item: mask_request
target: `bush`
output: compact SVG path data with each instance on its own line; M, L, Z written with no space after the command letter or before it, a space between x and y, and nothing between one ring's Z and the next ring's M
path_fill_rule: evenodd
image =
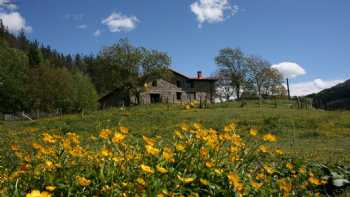
M18 50L10 48L5 47L0 45L0 112L4 112L9 113L16 112L24 109L26 102L25 94L23 89L24 83L25 74L27 67L28 63L28 59L24 53Z
M74 111L78 112L95 110L97 109L98 97L96 90L89 77L86 76L79 72L75 72L73 75L74 83L74 94L73 98L74 102Z

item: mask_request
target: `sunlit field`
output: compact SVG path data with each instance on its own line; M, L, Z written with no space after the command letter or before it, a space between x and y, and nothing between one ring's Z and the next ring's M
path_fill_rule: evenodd
M49 196L171 196L267 196L271 195L288 196L324 195L328 190L327 186L328 182L325 168L335 170L345 178L349 176L347 171L350 158L350 112L330 112L311 109L294 109L292 103L285 101L266 101L262 103L251 101L244 108L240 107L240 103L228 103L212 105L205 109L201 109L196 106L168 105L154 105L112 109L83 115L69 115L61 117L43 119L35 122L1 122L0 134L1 140L0 186L3 194L11 196ZM341 195L348 195L345 190ZM345 166L340 169L336 166Z

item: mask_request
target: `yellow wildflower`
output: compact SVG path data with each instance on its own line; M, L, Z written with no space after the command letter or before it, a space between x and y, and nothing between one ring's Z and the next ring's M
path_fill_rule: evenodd
M151 167L147 165L141 164L140 167L142 170L143 171L146 173L153 174L154 172L154 171Z
M201 184L206 186L209 185L209 181L205 179L200 178L200 182Z
M263 183L259 183L255 181L251 181L251 183L252 187L256 190L259 190L263 185Z
M32 142L32 147L35 149L39 150L43 148L40 144L34 142L33 144Z
M251 135L249 136L255 137L256 136L258 132L257 129L253 128L251 128L249 134Z
M151 155L156 156L158 156L160 151L160 150L150 145L146 145L145 148L146 148L146 152Z
M212 161L209 161L205 162L205 164L207 168L211 168L215 166L215 165Z
M229 159L233 162L241 160L239 159L241 158L237 155L234 155Z
M45 162L45 168L47 169L51 169L55 168L55 166L53 162L48 160L46 161Z
M109 129L104 129L100 131L99 135L101 138L106 139L111 135L112 131Z
M214 168L214 172L219 175L221 175L223 173L223 169L216 168L215 170Z
M146 184L145 180L142 178L137 178L136 181L137 183L143 186L147 185Z
M112 188L108 185L104 185L101 190L102 192L107 193L105 192L110 192Z
M283 155L283 150L279 148L278 147L275 151L276 154L279 155Z
M69 153L73 156L81 156L82 153L83 155L84 149L80 146L79 145L73 148L74 149L69 150Z
M239 176L238 176L233 172L232 172L227 175L229 182L235 189L238 193L241 193L243 190L243 185L240 180Z
M263 173L261 172L257 174L256 177L257 180L264 180L266 177L267 176Z
M56 139L51 135L47 133L43 133L42 136L43 134L43 141L49 144L52 144L56 142Z
M175 133L176 136L180 139L184 139L184 137L180 131L176 130Z
M231 145L233 146L230 146L229 151L231 153L237 153L239 151L239 147L235 146Z
M202 129L202 125L199 123L194 123L193 126L194 129L198 130Z
M305 181L302 185L299 186L300 188L305 190L305 188L306 190L309 185L309 182Z
M180 127L182 131L188 131L189 130L189 126L185 123L181 123Z
M57 186L49 185L45 187L46 190L51 192L55 190L57 188L55 187Z
M175 161L173 157L173 153L171 149L167 148L165 148L163 149L163 153L162 155L165 160L169 162L173 162Z
M205 147L201 147L200 152L201 157L204 158L208 156L208 151Z
M100 155L103 157L108 157L112 155L112 150L108 148L102 148L100 151Z
M15 152L18 151L19 151L19 149L17 145L18 144L13 143L12 145L11 143L11 150Z
M258 149L260 152L267 153L268 151L268 147L267 147L264 145L260 145Z
M119 144L123 142L126 136L121 133L115 133L112 139L113 142L117 144Z
M291 163L287 163L286 166L289 170L292 170L294 167L295 166Z
M236 128L236 125L234 123L230 123L226 125L225 124L224 131L225 132L234 132Z
M185 150L185 146L181 144L176 144L176 150L180 152L183 152Z
M124 127L119 127L119 131L124 134L128 134L129 130L128 128Z
M277 183L279 187L279 188L282 192L284 196L289 196L289 194L292 189L292 184L286 179L281 179L277 181Z
M301 174L305 174L306 172L305 168L303 167L302 166L299 170L300 175Z
M143 138L144 142L148 145L153 146L157 143L156 142L154 139L146 137L147 136L143 136Z
M263 168L267 171L266 172L269 174L273 174L274 173L274 169L270 166L266 165L265 164Z
M69 132L68 134L67 132L67 137L69 141L75 144L80 144L79 136L75 133L73 133Z
M156 168L156 170L160 173L164 174L168 172L169 171L165 168L159 165L157 165Z
M51 197L51 193L50 195L47 191L40 192L39 190L32 190L31 193L27 193L26 196L27 197Z
M91 180L84 178L86 177L77 176L75 177L77 182L78 182L80 186L85 187L89 186L91 184Z
M267 134L263 136L263 140L269 142L276 142L277 141L277 137L274 135L270 133L268 134Z
M313 176L310 176L308 179L308 181L312 184L317 185L321 185L321 181Z
M190 177L182 177L178 175L178 177L177 175L178 179L184 183L188 184L189 183L193 182L195 179L196 178Z

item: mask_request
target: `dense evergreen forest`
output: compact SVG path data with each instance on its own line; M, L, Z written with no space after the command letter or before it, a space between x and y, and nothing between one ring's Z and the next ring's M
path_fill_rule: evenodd
M313 104L316 108L320 108L328 110L335 110L339 109L341 110L345 109L350 110L350 80L348 80L343 83L337 85L331 88L327 89L324 90L317 94L313 95L312 94L313 100Z
M137 97L142 89L143 85L154 78L164 74L169 66L171 61L169 56L164 53L140 47L135 47L129 43L126 39L122 39L117 43L109 47L103 49L96 55L65 55L48 46L41 45L37 40L32 41L27 38L24 32L14 35L10 33L0 20L0 113L12 113L21 111L32 112L37 111L50 112L59 110L65 113L79 112L89 110L95 110L98 106L98 97L116 89L121 89L129 94Z

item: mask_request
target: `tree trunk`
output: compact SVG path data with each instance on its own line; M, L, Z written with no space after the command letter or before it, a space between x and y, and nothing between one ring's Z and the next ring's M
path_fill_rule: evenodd
M236 94L237 100L240 100L240 85L237 85L236 88Z
M141 98L140 97L140 92L137 92L135 96L137 101L137 105L140 105Z

